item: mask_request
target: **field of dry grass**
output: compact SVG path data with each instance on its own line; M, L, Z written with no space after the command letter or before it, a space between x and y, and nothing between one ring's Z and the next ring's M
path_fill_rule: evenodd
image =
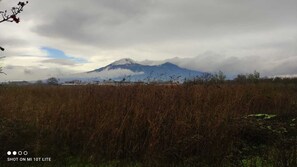
M231 84L209 85L174 85L170 86L146 85L116 86L0 86L0 141L1 163L4 167L13 163L5 163L7 150L28 150L31 156L50 156L53 161L49 163L33 163L33 165L55 166L87 166L190 166L247 166L292 166L296 167L297 127L297 84L286 85L282 84L258 83L260 84ZM23 163L19 165L30 165Z

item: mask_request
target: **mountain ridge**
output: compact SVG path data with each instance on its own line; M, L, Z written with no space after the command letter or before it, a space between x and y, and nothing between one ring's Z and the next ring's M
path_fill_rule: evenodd
M175 64L168 62L162 64L156 65L144 65L137 62L129 58L125 58L113 62L103 67L90 71L81 74L76 77L70 79L79 79L90 82L101 81L107 80L120 81L124 80L126 81L135 82L139 81L144 82L156 81L157 82L173 81L183 82L184 80L193 78L201 75L205 72L190 70L191 69L182 68Z

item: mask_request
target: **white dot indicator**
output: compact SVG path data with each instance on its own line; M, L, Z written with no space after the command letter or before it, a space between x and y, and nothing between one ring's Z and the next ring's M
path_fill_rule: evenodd
M25 155L28 155L28 151L24 151L23 154L23 155L27 156Z
M11 155L11 151L9 151L8 150L7 155Z
M13 155L17 155L17 152L15 151L13 151Z

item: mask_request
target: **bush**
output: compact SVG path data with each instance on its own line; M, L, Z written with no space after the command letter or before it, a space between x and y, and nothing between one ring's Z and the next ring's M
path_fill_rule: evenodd
M58 79L53 77L47 79L47 84L50 85L58 85L59 83Z

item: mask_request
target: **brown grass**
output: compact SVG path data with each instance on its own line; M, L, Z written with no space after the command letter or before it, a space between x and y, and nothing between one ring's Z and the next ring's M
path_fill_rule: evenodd
M277 134L259 130L260 125L258 120L249 119L245 116L254 113L265 113L278 115L276 120L259 122L265 125L268 124L277 127L282 123L297 117L297 89L296 85L289 86L269 84L239 84L170 86L146 85L122 86L50 86L0 87L0 151L5 154L7 150L28 150L32 156L51 156L54 161L65 162L71 157L86 162L97 164L104 162L117 160L123 162L138 162L145 166L171 166L175 165L188 166L251 166L259 161L256 157L260 157L262 163L269 165L275 165L281 161L283 142L293 140L291 144L297 144L295 130L289 136L282 133ZM294 151L289 146L287 150L289 156L281 166L296 164L296 146ZM256 147L264 145L265 149L249 149L252 145Z

